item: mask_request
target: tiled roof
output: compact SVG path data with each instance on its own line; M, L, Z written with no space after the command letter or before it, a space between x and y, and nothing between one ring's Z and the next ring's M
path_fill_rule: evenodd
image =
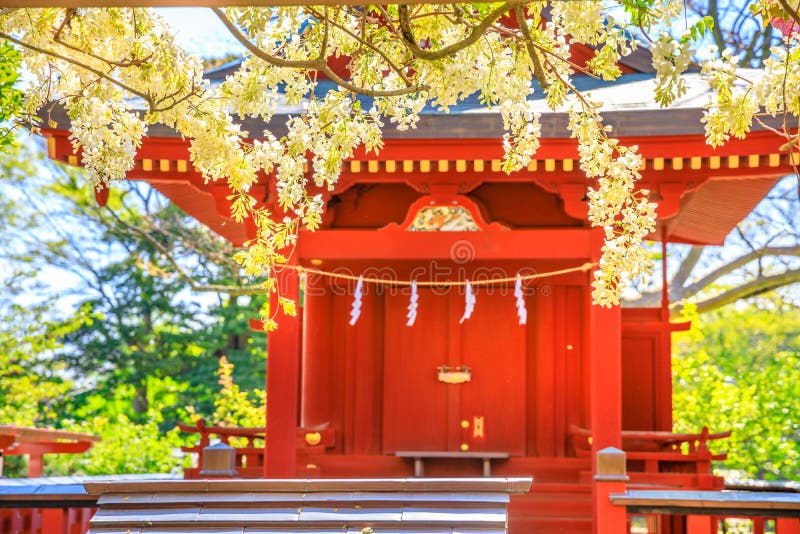
M92 520L89 534L156 534L200 532L207 534L259 533L266 534L301 532L305 534L378 533L423 533L502 534L507 530L507 507L510 494L528 492L532 479L485 478L481 479L422 479L360 479L169 481L156 483L129 483L87 484L88 493L99 494L100 509Z

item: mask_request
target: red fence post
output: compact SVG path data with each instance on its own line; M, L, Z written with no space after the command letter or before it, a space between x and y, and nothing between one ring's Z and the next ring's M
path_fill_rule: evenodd
M32 478L37 478L42 477L43 473L43 465L44 461L42 453L32 453L28 455L28 468L27 477Z
M629 478L626 474L626 459L625 452L617 448L609 447L597 452L596 459L596 472L594 478L594 497L595 517L594 532L598 534L623 534L628 532L627 519L627 509L623 506L614 505L609 497L613 494L621 494L626 492L626 483Z
M794 517L780 517L776 519L775 525L776 527L776 534L800 534L800 518Z
M59 508L40 508L42 521L42 532L49 534L62 534L66 532L65 509Z
M717 534L718 530L718 521L716 517L704 515L688 515L686 519L687 530L687 534Z

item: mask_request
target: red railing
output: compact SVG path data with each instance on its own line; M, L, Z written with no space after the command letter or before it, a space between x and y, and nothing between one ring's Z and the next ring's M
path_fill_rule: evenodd
M713 475L712 462L727 459L727 453L713 453L709 447L709 442L730 437L731 431L712 433L705 426L699 433L678 433L655 431L622 431L622 447L626 453L626 466L627 474L633 482L644 482L648 484L704 489L722 489L724 482L722 478ZM573 425L570 429L576 456L587 457L591 455L591 431Z
M199 436L198 442L193 446L181 447L184 452L197 454L197 460L196 467L184 469L184 479L196 479L201 478L200 471L203 464L203 451L216 439L235 448L236 455L235 468L239 477L244 478L259 478L263 477L264 455L264 440L265 432L264 428L208 426L201 420L194 425L179 423L179 427L181 431ZM320 452L335 446L335 433L333 429L327 428L318 428L314 429L298 428L296 440L298 449L308 452Z
M597 532L608 533L619 533L630 532L630 519L634 516L647 516L653 518L666 516L685 517L685 534L718 534L720 522L728 518L747 518L752 524L754 534L763 533L766 521L774 523L774 534L800 534L800 493L752 491L703 491L638 489L630 485L626 469L626 452L609 447L597 453L597 469L594 479L597 510ZM658 533L658 521L647 521L648 528L636 532Z
M90 518L94 515L96 508L15 508L13 509L0 509L0 531L4 534L84 534L88 531Z
M0 425L0 476L2 476L2 456L28 455L28 466L26 476L33 477L41 477L43 473L43 455L48 454L84 453L96 442L100 441L100 437L94 435L50 429L22 427L11 425Z

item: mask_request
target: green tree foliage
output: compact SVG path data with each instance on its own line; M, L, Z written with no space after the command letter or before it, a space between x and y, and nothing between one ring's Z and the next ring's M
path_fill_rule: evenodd
M20 112L22 105L23 94L15 85L20 75L21 53L7 42L0 41L0 153L4 152L6 147L12 142L10 123L15 120Z
M674 410L676 431L689 431L707 425L714 430L732 429L733 435L725 444L729 459L719 467L739 471L743 476L762 479L800 479L800 422L796 416L800 408L800 309L773 299L723 308L694 318L693 330L676 337L676 350L673 367L674 379Z
M99 206L81 171L44 162L25 163L28 151L19 156L25 169L7 162L4 177L49 172L50 178L7 181L3 228L0 235L8 245L0 254L15 268L6 279L7 285L30 285L43 266L74 277L72 285L59 284L44 288L70 298L70 306L86 319L78 327L64 332L63 343L54 353L57 361L79 377L79 390L70 397L71 410L79 410L84 418L106 413L108 402L127 404L126 416L145 423L151 402L165 410L164 419L170 421L186 417L183 407L190 403L206 416L211 414L216 386L217 359L223 354L244 370L240 386L246 391L264 385L265 335L249 332L248 318L257 317L266 297L250 286L231 258L234 249L144 184L126 183L112 189L105 207ZM16 196L20 201L6 201Z
M46 475L97 475L127 473L165 473L178 472L183 464L179 449L183 443L182 437L176 428L166 432L160 429L160 416L153 411L144 423L135 423L122 413L114 417L97 416L66 426L70 430L100 435L102 441L95 443L87 453L78 455L54 455L46 460Z
M60 347L59 339L79 326L81 318L76 318L71 322L55 322L47 318L48 308L45 304L32 307L16 305L0 308L0 423L24 426L43 425L55 425L58 421L58 407L63 404L65 395L71 390L72 384L64 375L65 367L52 361L52 353Z
M249 332L248 319L256 317L266 298L254 290L232 260L232 248L144 184L126 183L112 189L106 207L99 206L81 170L52 164L24 143L0 159L0 413L0 423L58 427L97 434L104 439L87 454L48 458L46 471L51 474L81 474L169 472L180 468L182 460L177 452L185 439L175 429L176 422L195 416L214 422L217 418L261 426L264 416L263 392L250 392L265 383L265 334ZM234 385L229 371L221 389L217 370L221 354L240 370Z
M214 398L214 411L208 421L215 425L232 427L236 426L243 427L260 427L264 425L266 413L266 394L264 390L256 389L249 391L243 390L233 379L234 364L230 362L226 356L222 356L219 361L219 368L217 372L219 376L220 391ZM193 420L196 421L203 418L191 405L188 409Z
M125 415L127 393L120 393L113 399L103 399L100 395L90 396L87 408L103 414L86 417L79 410L75 415L79 416L79 421L60 421L67 429L99 435L103 440L95 445L87 453L79 455L61 455L48 458L46 469L47 475L95 475L125 473L165 473L178 472L191 459L180 454L180 447L193 438L182 434L175 426L164 432L163 410L154 402L144 421L138 424ZM223 356L218 362L219 390L213 397L213 414L206 414L206 420L214 425L250 427L259 427L264 425L266 397L263 390L243 391L233 380L234 365ZM186 410L194 421L204 417L190 405Z

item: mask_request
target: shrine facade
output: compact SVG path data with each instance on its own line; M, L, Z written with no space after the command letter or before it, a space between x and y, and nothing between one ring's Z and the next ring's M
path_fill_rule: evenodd
M690 325L670 322L667 304L655 309L601 307L591 304L592 268L599 259L604 235L588 223L586 193L590 184L579 168L576 142L566 137L566 113L542 113L543 144L527 169L509 175L501 171L502 133L499 114L465 105L450 115L428 112L410 134L386 129L385 146L378 155L360 153L346 164L335 190L319 190L327 206L321 230L300 233L288 267L278 272L278 293L301 304L296 317L279 316L280 328L268 336L266 445L262 455L250 449L239 451L239 476L272 478L423 477L534 477L532 492L511 498L510 533L590 532L595 524L593 461L597 452L611 446L627 451L630 484L654 488L721 489L723 481L711 473L711 461L725 457L712 442L726 432L672 433L671 333ZM658 110L647 98L652 75L632 72L610 87L597 87L596 96L613 104L602 112L622 144L637 145L645 160L640 184L658 204L658 226L651 239L670 243L721 244L728 233L792 167L787 155L779 152L780 138L761 130L714 150L705 144L702 132L699 83L690 84L690 95L675 110ZM227 184L205 182L188 160L188 143L167 129L152 128L128 178L147 181L179 207L237 246L254 236L252 225L231 220ZM79 165L63 127L46 131L51 158ZM265 175L252 192L263 205L278 213L274 179ZM293 110L286 108L269 125L277 134ZM682 532L682 521L666 518L663 532ZM268 125L244 122L246 131L260 132ZM202 431L223 437L225 428ZM469 292L475 309L467 314Z

